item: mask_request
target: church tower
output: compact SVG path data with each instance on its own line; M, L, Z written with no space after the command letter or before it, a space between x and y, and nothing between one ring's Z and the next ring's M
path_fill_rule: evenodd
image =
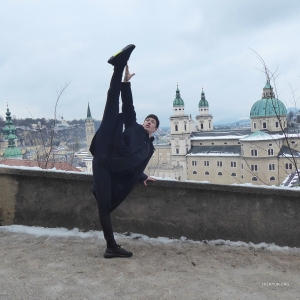
M4 128L3 129L4 141L7 142L8 146L5 150L3 156L8 159L22 159L22 154L20 148L17 147L16 142L18 138L15 133L16 133L16 128L13 124L11 117L11 114L7 105L6 119L6 123Z
M208 102L205 97L205 94L202 87L201 99L199 102L198 106L199 110L199 115L196 116L196 123L197 131L212 131L213 129L213 125L212 121L213 117L210 113L209 115L209 106Z
M86 136L87 151L89 152L89 149L93 138L95 133L95 130L94 121L92 117L89 105L89 103L88 102L87 115L87 116L85 120Z
M176 96L173 102L173 114L170 118L170 122L171 134L170 133L171 148L172 164L177 167L181 167L186 171L186 155L190 148L190 126L190 117L185 113L184 108L184 102L180 95L180 91L177 84ZM181 180L186 180L186 172L183 172Z

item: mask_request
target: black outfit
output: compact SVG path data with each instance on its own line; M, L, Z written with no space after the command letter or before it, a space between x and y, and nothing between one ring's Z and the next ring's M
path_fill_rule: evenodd
M93 175L94 179L93 190L94 195L98 204L100 222L106 239L108 248L113 248L117 247L114 237L111 222L110 213L119 206L132 190L138 181L142 182L148 178L143 172L151 157L154 151L153 141L153 137L149 138L148 134L142 126L136 122L136 114L134 109L130 83L121 82L124 67L115 67L114 70L107 96L107 100L101 125L94 137L91 144L90 151L93 156ZM122 113L119 113L119 100L120 90L122 98ZM123 123L126 127L123 133Z

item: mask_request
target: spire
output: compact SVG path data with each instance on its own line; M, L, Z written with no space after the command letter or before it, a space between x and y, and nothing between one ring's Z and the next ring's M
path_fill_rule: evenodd
M208 101L206 100L205 95L203 88L203 87L202 85L201 100L199 102L198 107L209 107Z
M178 87L178 83L177 82L176 97L173 102L173 107L176 106L184 106L184 102L182 98L181 99L180 91Z
M176 96L176 98L181 98L180 93L180 91L178 87L178 83L177 82Z
M91 111L90 112L89 101L88 103L87 114L87 118L92 118Z

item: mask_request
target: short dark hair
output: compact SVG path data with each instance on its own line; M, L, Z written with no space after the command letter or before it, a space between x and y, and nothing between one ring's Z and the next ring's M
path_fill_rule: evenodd
M153 114L149 114L145 119L145 120L149 118L155 119L156 121L156 128L158 128L160 123L158 117L157 116Z

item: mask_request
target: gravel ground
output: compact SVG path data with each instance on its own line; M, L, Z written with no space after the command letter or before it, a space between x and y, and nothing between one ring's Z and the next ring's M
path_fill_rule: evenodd
M250 247L214 246L203 244L173 242L168 244L156 241L146 241L130 238L119 238L118 242L125 248L134 252L134 257L127 259L104 259L102 256L105 249L105 243L103 239L94 238L37 236L29 234L8 232L0 229L0 299L20 299L24 300L59 299L187 299L285 299L300 299L300 249L294 249L274 251L263 249L256 250Z

